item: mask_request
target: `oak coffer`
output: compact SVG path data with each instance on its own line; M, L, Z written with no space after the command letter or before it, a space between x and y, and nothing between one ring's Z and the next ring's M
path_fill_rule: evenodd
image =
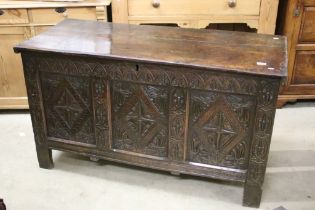
M278 90L282 79L286 76L287 64L286 39L278 36L222 31L189 29L155 26L142 26L73 20L69 19L41 34L14 47L16 52L21 52L39 164L43 168L53 168L52 149L74 152L96 159L100 158L140 166L180 173L245 183L243 205L259 207L273 126Z

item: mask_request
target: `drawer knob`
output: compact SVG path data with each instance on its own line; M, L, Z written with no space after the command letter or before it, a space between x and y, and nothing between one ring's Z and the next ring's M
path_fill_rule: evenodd
M66 12L67 9L63 7L58 7L60 8L55 8L55 11L58 13L62 13Z
M154 0L152 1L152 5L154 8L158 8L160 5L160 0Z
M237 0L228 0L228 5L230 8L234 8L236 6L237 2Z
M5 13L4 10L0 10L0 16L4 14Z

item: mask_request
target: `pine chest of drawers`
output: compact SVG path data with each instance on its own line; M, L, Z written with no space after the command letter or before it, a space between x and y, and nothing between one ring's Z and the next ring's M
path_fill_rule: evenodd
M90 20L107 21L107 12L106 7L112 2L109 0L88 0L76 2L52 1L28 1L6 0L0 0L0 109L28 109L28 102L26 89L23 74L21 58L13 52L12 48L19 43L32 37L48 29L64 19L70 18Z
M270 34L274 34L275 30L277 15L279 0L192 0L112 0L112 12L113 22L119 23L140 24L167 24L178 25L179 27L192 28L206 28L209 24L240 23L246 23L250 28L257 29L257 33Z
M156 169L239 182L243 182L245 187L243 204L249 206L259 206L272 131L277 97L281 79L286 75L286 40L282 37L244 33L174 28L103 23L90 21L66 20L50 30L15 47L15 52L21 52L23 62L39 165L43 168L53 168L51 149L57 149L87 155L94 159L99 158Z

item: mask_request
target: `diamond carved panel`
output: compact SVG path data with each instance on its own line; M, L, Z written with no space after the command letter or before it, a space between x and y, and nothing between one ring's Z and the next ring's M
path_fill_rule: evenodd
M59 85L64 86L61 88L57 88L57 91L53 94L50 102L54 105L51 106L52 110L56 113L56 115L68 129L71 133L76 133L77 129L80 129L80 126L82 123L83 118L89 113L88 109L85 104L80 97L77 96L73 88L69 83L69 82L65 80Z
M122 82L114 82L112 89L113 93L113 148L128 151L149 155L161 157L167 157L167 128L168 90L164 87L142 85Z
M85 80L84 78L67 76L67 77L55 74L49 74L49 76L42 76L42 84L44 104L46 113L47 131L48 136L89 144L95 144L95 139L94 135L91 110L92 110L91 102L90 85L89 81ZM47 72L42 74L48 74Z
M247 159L249 146L248 144L249 138L249 128L250 120L247 115L254 110L252 110L253 102L249 96L230 96L213 92L197 91L192 91L190 113L190 122L189 147L189 161L206 164L238 168L244 168Z

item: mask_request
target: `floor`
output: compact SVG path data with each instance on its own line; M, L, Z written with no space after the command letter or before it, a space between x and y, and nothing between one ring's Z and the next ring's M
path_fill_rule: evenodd
M117 210L147 209L154 210L191 210L195 209L202 210L216 210L227 209L232 210L251 209L241 206L242 194L242 187L235 184L204 179L200 179L188 176L182 177L173 176L167 173L154 171L106 162L95 163L90 161L86 158L66 153L54 151L53 154L55 166L53 170L39 169L36 157L30 118L28 112L16 113L1 112L0 120L0 197L4 198L9 210L89 210L96 210L100 209ZM310 102L289 105L277 111L275 125L261 205L260 209L271 210L277 209L296 210L315 210L315 102Z

